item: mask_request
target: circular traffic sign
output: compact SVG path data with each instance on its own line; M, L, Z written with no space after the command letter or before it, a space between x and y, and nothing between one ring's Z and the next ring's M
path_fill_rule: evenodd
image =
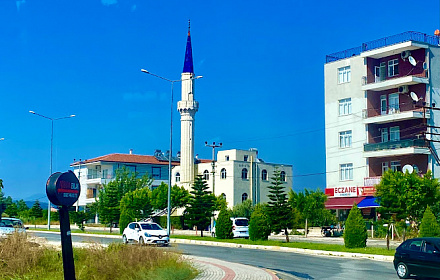
M71 206L78 200L80 193L80 184L78 179L74 173L70 170L64 173L58 172L51 175L47 181L46 188L46 193L49 199L54 205L61 206Z

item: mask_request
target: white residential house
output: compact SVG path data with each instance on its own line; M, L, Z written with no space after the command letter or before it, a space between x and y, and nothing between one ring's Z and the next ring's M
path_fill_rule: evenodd
M163 182L168 183L169 172L168 166L169 164L168 153L163 154L160 150L156 150L153 156L147 155L136 155L131 152L128 154L120 154L116 153L98 157L91 159L72 163L71 166L75 174L79 179L81 187L81 191L77 206L84 206L94 202L98 196L100 188L115 178L115 171L125 166L129 170L138 173L138 176L142 176L148 173L154 180L152 186L152 190ZM172 165L178 165L179 158L173 156L172 161Z

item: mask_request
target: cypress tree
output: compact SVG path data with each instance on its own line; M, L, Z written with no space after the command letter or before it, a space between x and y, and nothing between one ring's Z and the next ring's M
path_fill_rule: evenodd
M252 241L261 240L267 240L271 232L270 226L269 219L265 211L265 206L260 204L259 204L255 206L255 207L250 219L249 226L249 237Z
M349 213L345 226L344 235L344 242L346 248L365 248L367 239L367 232L365 222L359 209L355 203Z
M424 213L420 227L419 237L440 237L440 227L436 220L436 218L432 212L429 206L428 205Z
M215 230L216 237L219 239L229 239L233 238L232 227L232 221L230 218L230 212L226 207L222 207L222 209L221 209L216 223Z

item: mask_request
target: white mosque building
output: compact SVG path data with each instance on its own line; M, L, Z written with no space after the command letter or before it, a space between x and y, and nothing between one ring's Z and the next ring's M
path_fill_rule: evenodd
M199 104L195 99L195 79L193 63L190 30L188 33L183 72L181 75L182 84L181 91L181 101L178 102L177 108L181 116L181 143L180 166L175 166L172 170L172 183L190 189L194 181L195 175L202 175L208 184L209 190L213 192L216 196L223 195L227 200L229 208L250 198L254 204L268 201L268 187L270 184L270 179L276 169L280 170L282 180L285 184L287 191L292 187L292 165L266 163L262 159L258 158L258 153L257 149L242 150L235 149L218 151L217 156L217 161L196 159L194 149L194 131L195 115L199 108Z

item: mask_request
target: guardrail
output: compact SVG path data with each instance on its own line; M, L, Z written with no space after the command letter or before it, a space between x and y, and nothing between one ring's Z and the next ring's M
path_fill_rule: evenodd
M375 143L364 144L364 151L367 152L383 150L396 149L411 147L428 147L428 141L425 139L405 139L407 140L394 141Z
M404 42L411 41L419 42L437 46L439 45L439 37L418 32L412 31L408 31L406 32L394 35L371 41L363 43L360 47L357 47L327 55L326 56L326 63L332 62L354 56L360 55L361 52L369 51L375 49Z

